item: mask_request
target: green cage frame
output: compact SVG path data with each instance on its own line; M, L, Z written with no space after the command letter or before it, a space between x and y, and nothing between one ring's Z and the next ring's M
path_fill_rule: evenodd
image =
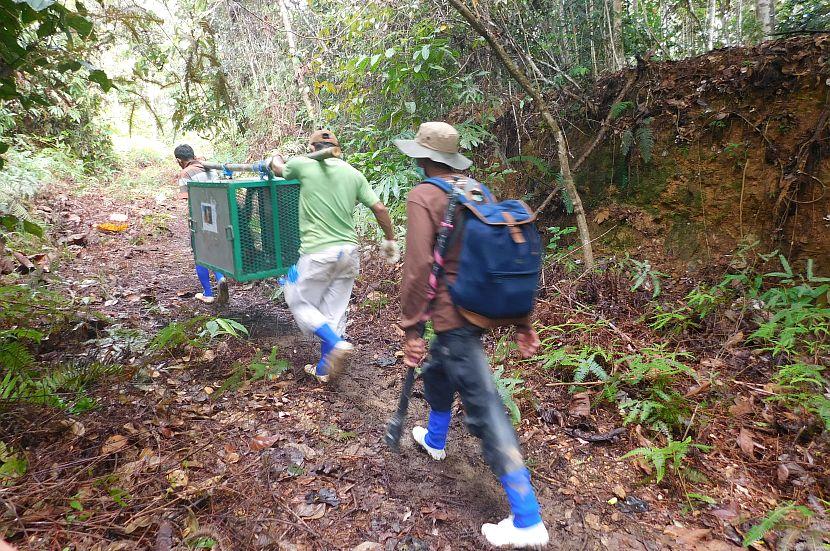
M191 197L188 192L188 215L191 244L196 264L242 282L277 277L286 273L299 257L299 181L269 178L263 179L218 180L214 181L188 181L186 185L201 188L213 188L226 190L229 208L230 226L225 236L232 242L234 273L227 273L227 269L204 261L198 258L194 242L195 236L194 222L191 216L193 206ZM273 240L273 246L276 265L273 269L246 272L244 268L239 206L237 199L238 190L270 188L270 205L272 216L272 231L268 233ZM291 213L281 213L280 208L280 195L283 190L287 191L289 187L296 188L297 199L293 209L294 216L290 219ZM283 250L283 237L279 229L287 224L295 234L296 249Z

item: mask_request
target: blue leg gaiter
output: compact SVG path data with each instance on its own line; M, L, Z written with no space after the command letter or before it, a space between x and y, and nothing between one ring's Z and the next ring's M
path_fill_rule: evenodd
M316 375L327 375L327 371L325 365L326 358L333 347L326 342L321 340L321 357L317 364L316 369Z
M325 323L317 328L314 333L325 343L331 348L333 348L342 340L334 331L329 324Z
M223 280L224 279L224 275L222 273L218 272L214 272L214 276L217 282L217 283Z
M196 273L201 284L203 288L203 292L204 296L209 297L213 297L213 292L211 287L210 272L205 266L196 265Z
M542 521L536 496L530 481L530 475L526 467L503 475L500 479L506 493L514 519L514 526L521 528L532 526Z
M425 438L425 443L435 449L442 450L445 448L447 435L451 417L451 411L442 412L431 409L429 416L428 424L427 428L428 432Z

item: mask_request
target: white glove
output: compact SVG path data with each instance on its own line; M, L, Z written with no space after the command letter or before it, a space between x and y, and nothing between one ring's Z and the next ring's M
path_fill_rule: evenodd
M400 250L398 245L395 240L383 240L380 246L380 249L384 256L387 263L392 264L396 264L400 259Z

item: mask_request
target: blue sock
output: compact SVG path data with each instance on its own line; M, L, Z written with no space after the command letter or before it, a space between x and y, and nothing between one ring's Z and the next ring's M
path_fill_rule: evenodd
M329 324L325 323L316 329L314 333L324 342L331 348L334 348L342 340L334 331Z
M332 348L332 347L325 342L326 341L321 341L321 357L317 364L316 369L316 374L321 376L327 374L325 363L328 355Z
M425 443L429 446L435 449L441 450L445 448L447 435L451 417L451 411L442 412L430 409L428 424L427 428L428 432L425 438Z
M535 492L530 482L530 475L526 467L503 475L500 479L506 493L514 518L513 522L515 527L522 528L532 526L542 521Z
M196 265L196 273L201 284L203 288L203 292L204 296L209 297L213 297L213 292L211 287L210 272L205 266Z
M222 281L224 279L224 275L222 273L218 272L214 272L214 276L217 282L217 283Z

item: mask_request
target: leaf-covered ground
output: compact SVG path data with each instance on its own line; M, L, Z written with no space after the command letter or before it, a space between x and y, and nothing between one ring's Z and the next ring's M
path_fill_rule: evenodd
M232 285L230 305L224 309L198 304L183 201L146 196L115 200L104 188L78 196L55 187L42 198L40 213L51 222L53 273L30 273L73 300L79 320L51 337L39 350L42 363L121 365L121 372L102 376L91 389L99 407L81 414L20 404L4 412L0 438L28 460L27 473L0 490L0 527L20 549L91 549L98 550L214 548L237 549L483 549L479 526L507 515L507 505L474 440L464 429L460 408L453 420L446 462L433 463L405 437L400 454L390 452L381 441L385 423L394 408L402 377L396 322L399 267L388 268L367 245L363 272L354 291L348 332L360 353L348 376L332 389L302 376L303 365L316 359L317 343L300 335L273 282ZM730 549L738 546L754 520L792 497L821 496L827 485L826 441L759 427L765 390L757 375L761 361L732 342L688 343L696 378L679 379L692 403L695 441L714 447L708 454L692 450L686 461L705 477L692 491L670 475L658 486L645 481L652 467L619 458L637 446L653 446L658 437L634 423L625 426L616 408L600 402L591 377L572 394L573 371L545 368L543 360L521 363L505 354L501 334L487 338L495 363L523 379L514 398L522 418L517 427L555 549ZM566 273L547 271L538 314L549 351L616 346L633 353L661 340L638 321L649 294L632 292L620 275L575 282ZM251 333L247 339L223 336L159 351L150 350L148 342L172 322L201 324L217 316L241 322ZM128 215L128 230L111 234L95 228L114 212ZM408 424L424 420L426 407L417 388ZM780 465L795 465L783 480ZM706 373L718 371L730 376L709 379ZM705 502L688 497L689 492L705 496Z

